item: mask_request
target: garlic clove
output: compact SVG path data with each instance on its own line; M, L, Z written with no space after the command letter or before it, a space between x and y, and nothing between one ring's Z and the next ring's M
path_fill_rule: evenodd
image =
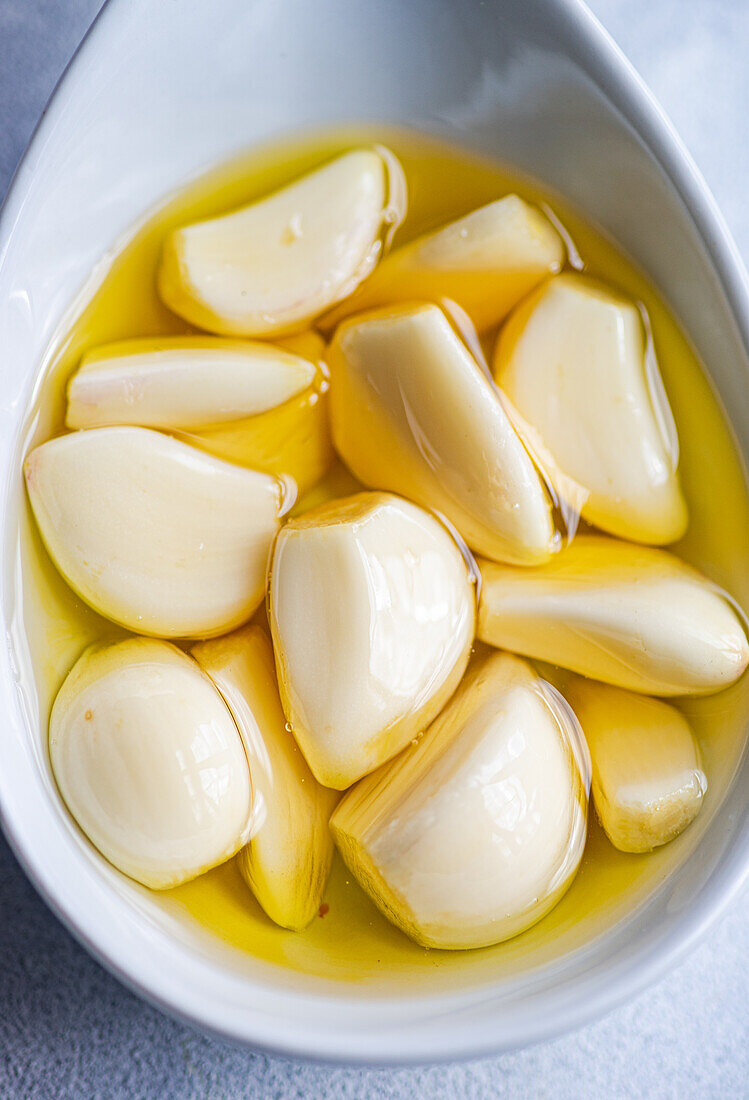
M311 510L283 526L276 541L270 576L269 609L282 703L296 738L315 777L326 786L341 790L397 753L434 718L455 689L466 666L474 634L475 602L472 580L464 558L447 530L433 517L405 500L383 493L364 493Z
M404 187L401 168L390 152L359 148L341 156L273 194L229 214L187 226L173 232L164 246L158 278L159 293L167 306L188 321L210 331L230 335L271 336L304 328L313 318L349 294L371 272L381 255L383 234L392 212L389 208L390 195Z
M484 330L496 324L543 279L559 271L563 265L565 252L562 240L550 221L535 207L511 193L391 252L352 297L323 319L324 327L330 331L345 317L355 312L401 301L427 300L437 302L449 299L466 312L477 329Z
M672 416L652 347L647 343L642 317L634 304L615 295L601 285L575 274L566 274L550 280L517 308L502 330L495 352L494 373L498 384L564 476L554 487L564 497L566 478L576 485L583 501L582 514L587 521L617 536L663 545L681 538L687 526L687 510L677 475L678 446Z
M196 430L268 412L311 386L316 374L315 364L272 345L255 342L191 336L135 339L102 346L87 354L68 386L67 427L76 429L120 424L169 429Z
M443 514L459 531L471 548L491 558L529 564L545 561L558 545L549 497L530 458L507 417L498 392L459 339L442 311L433 305L423 304L384 310L348 321L339 327L328 351L331 374L331 423L335 447L352 472L363 484L396 492Z
M252 829L252 787L246 754L236 725L219 692L194 661L168 642L136 637L111 645L90 646L69 673L53 705L50 721L50 761L60 793L74 819L99 851L121 871L152 889L166 889L180 884L229 859L246 841Z
M203 429L198 433L181 432L180 437L195 446L226 460L257 470L295 480L299 496L303 494L319 482L334 461L334 454L330 428L327 368L323 361L325 346L320 336L311 331L279 340L279 346L302 358L313 368L312 383L279 405L246 418Z
M249 626L223 637L197 643L190 652L218 688L236 722L248 754L253 782L255 828L251 839L238 855L238 864L243 877L267 915L282 927L301 931L317 913L331 865L334 846L327 822L338 799L337 793L321 786L313 777L287 725L279 697L271 642L262 627Z
M330 820L334 839L349 869L385 915L420 945L450 949L474 948L497 943L520 933L548 912L570 885L581 858L586 836L587 784L585 748L573 716L560 697L523 661L511 655L495 654L475 663L447 707L415 745L355 786L344 797Z
M263 598L271 542L278 528L283 489L278 479L223 462L160 433L139 427L113 427L77 432L45 442L30 453L24 467L30 500L41 535L53 560L66 580L90 606L112 620L139 633L173 637L214 635L233 628L250 617Z
M749 644L742 624L725 596L704 576L668 552L603 537L580 535L547 565L528 571L487 561L479 562L482 580L479 605L478 638L492 645L561 666L589 677L633 690L655 695L706 694L723 689L740 677L749 661Z
M597 814L607 835L616 848L625 852L646 852L675 838L690 824L700 810L707 785L698 747L688 722L676 708L659 700L588 680L577 679L566 688L565 693L582 726L592 759L592 791Z

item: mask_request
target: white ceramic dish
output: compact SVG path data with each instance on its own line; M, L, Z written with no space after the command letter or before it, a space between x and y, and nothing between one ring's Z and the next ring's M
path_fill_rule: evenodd
M446 135L515 164L563 193L623 244L663 291L687 326L731 417L741 451L749 457L749 280L706 187L663 115L617 49L578 0L381 0L266 1L110 0L59 86L14 181L0 222L0 513L3 519L0 771L0 814L8 839L43 897L89 950L132 988L186 1020L259 1048L322 1059L390 1063L475 1056L535 1042L591 1020L642 988L688 951L740 886L749 868L749 760L746 753L728 793L693 839L690 853L648 898L590 943L512 977L439 994L364 997L353 988L294 981L289 972L272 973L170 923L140 893L100 861L72 828L53 788L46 759L44 724L19 684L25 657L18 621L13 512L19 500L19 428L45 350L66 309L126 229L161 196L212 163L279 132L345 120L385 120Z

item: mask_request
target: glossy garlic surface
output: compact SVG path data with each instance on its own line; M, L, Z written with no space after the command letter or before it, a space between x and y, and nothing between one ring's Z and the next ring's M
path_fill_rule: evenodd
M396 754L432 720L455 689L466 666L475 631L475 594L467 563L447 530L432 516L401 498L386 493L364 493L314 509L284 526L276 542L270 574L269 612L283 704L296 738L314 774L324 785L342 790Z
M495 348L494 378L525 421L530 444L539 443L562 475L555 487L591 523L612 534L656 545L677 541L686 531L688 515L677 474L678 440L652 346L648 344L643 319L635 303L621 298L605 287L574 273L549 280L517 308L504 327Z
M565 249L560 235L539 209L511 194L471 212L465 216L392 251L349 299L323 319L324 328L331 330L345 317L353 313L399 302L426 300L440 304L446 300L458 306L478 330L490 328L502 320L517 303L543 279L558 272L563 265Z
M159 270L159 294L177 314L206 329L225 334L259 336L299 331L324 310L351 292L372 270L382 250L382 236L396 215L388 204L401 191L399 164L376 148L350 151L274 194L224 216L176 230L166 241Z
M626 852L646 852L675 838L689 825L701 808L707 787L699 750L688 722L680 712L667 703L591 681L578 680L568 687L567 695L584 729L592 760L592 787L596 811L607 835L617 848Z
M88 648L68 675L55 701L50 720L50 758L56 781L68 808L92 842L118 869L152 889L167 889L193 878L232 857L250 835L254 824L252 786L246 754L237 727L219 692L194 662L174 646L154 639L132 638L122 642Z
M477 635L484 642L567 668L591 678L653 695L674 696L717 692L733 684L743 673L749 661L749 642L741 619L727 598L705 576L666 551L599 536L578 535L569 547L549 564L532 571L481 561L482 584Z
M264 413L279 406L309 386L315 377L315 365L274 345L199 337L125 341L101 347L85 357L68 387L67 426L73 429L99 427L120 424L187 431L204 428Z
M414 747L352 788L334 813L331 826L346 863L380 908L415 940L427 946L453 949L486 946L517 934L544 916L568 887L581 858L585 841L589 771L583 739L571 712L524 660L498 653L476 663L447 707Z
M493 558L530 565L546 560L559 546L549 496L536 469L509 420L499 396L441 310L432 304L385 309L353 318L340 325L330 347L332 434L337 451L363 484L398 492L448 517L472 549Z
M333 844L327 821L338 799L337 793L321 786L312 775L287 724L278 693L272 647L268 635L260 627L251 626L224 637L202 642L191 648L193 656L219 689L236 723L248 754L253 782L254 835L237 857L242 875L269 917L283 927L296 930L304 928L318 912L333 856Z
M32 451L24 465L27 488L36 520L51 557L70 584L97 612L132 630L164 637L203 636L225 632L251 615L263 598L268 554L278 526L283 500L283 486L277 478L221 461L151 429L124 426L77 432L48 441Z

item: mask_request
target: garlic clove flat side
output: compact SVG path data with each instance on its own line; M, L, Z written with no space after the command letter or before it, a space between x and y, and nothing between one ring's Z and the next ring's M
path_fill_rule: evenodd
M65 579L89 605L106 617L136 632L166 637L203 637L228 631L249 618L263 599L270 547L277 530L282 503L282 485L276 478L223 462L156 431L135 427L112 427L77 432L48 441L29 453L23 468L35 518L50 556Z
M509 654L494 654L475 663L449 704L416 744L352 788L342 800L330 820L334 838L348 868L384 914L416 942L432 948L463 949L487 946L517 935L548 913L569 886L581 859L586 836L587 784L585 749L573 715L527 663Z
M389 208L391 193L405 189L401 168L390 152L363 148L346 153L273 194L229 214L178 229L165 242L158 277L158 290L167 307L197 326L220 334L265 337L296 331L350 293L372 271L381 255L384 232L393 213Z
M474 635L475 595L468 566L448 531L432 516L410 502L385 493L364 493L313 509L283 526L276 541L270 575L269 610L282 704L296 738L315 777L326 786L343 789L397 753L434 718L455 689L465 669Z
M67 426L73 429L115 425L132 425L165 429L196 430L264 413L291 399L311 385L317 372L314 363L267 343L190 336L134 339L101 346L86 354L68 386Z
M592 792L597 814L604 830L614 846L622 851L636 853L647 852L674 839L690 824L700 810L708 786L694 734L684 716L672 705L611 686L576 678L564 691L583 729L592 761Z
M678 447L673 420L653 350L647 342L642 318L635 304L616 295L602 285L576 274L564 274L548 281L517 308L503 328L496 346L494 372L496 381L565 477L582 490L582 516L589 522L617 536L654 544L667 544L681 538L688 523L687 509L677 474ZM565 492L564 478L555 487L562 496Z
M192 655L218 688L234 718L246 747L253 779L253 836L238 855L239 870L263 909L275 923L292 930L302 930L317 914L331 865L334 845L327 821L338 799L337 793L321 786L311 773L292 734L288 731L278 692L272 647L266 631L257 626L249 626L223 637L201 642L192 647Z
M543 279L561 270L566 255L562 239L551 223L537 208L511 193L390 252L352 297L323 318L323 327L329 332L345 317L352 313L398 302L424 300L439 302L449 298L465 311L479 332L496 324Z
M50 760L58 788L73 818L100 852L121 871L152 889L168 889L191 879L232 857L247 840L253 828L251 779L246 755L237 727L219 692L194 661L168 642L136 637L111 645L93 645L86 650L66 678L53 705L50 721Z
M593 679L652 695L708 694L722 690L741 676L749 661L749 644L742 624L726 597L703 575L668 552L600 536L580 535L548 564L528 571L487 561L479 562L482 580L478 619L478 637L489 644L567 668Z
M444 515L458 530L471 548L490 558L531 565L546 560L558 546L549 497L537 471L504 410L500 396L456 334L442 311L434 305L422 304L385 309L344 322L338 329L327 354L331 373L331 418L334 446L355 477L368 486L394 491Z

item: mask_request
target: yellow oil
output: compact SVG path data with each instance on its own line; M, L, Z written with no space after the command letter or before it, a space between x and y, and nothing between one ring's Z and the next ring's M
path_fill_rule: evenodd
M27 446L63 431L65 384L83 352L100 343L137 336L195 331L161 305L155 291L155 270L163 236L178 224L227 211L271 190L351 145L374 140L387 144L401 160L409 183L409 211L397 239L401 242L511 191L551 207L573 239L587 271L643 303L650 315L656 348L680 436L680 469L692 522L677 551L749 607L749 501L741 463L723 414L689 344L657 292L620 251L564 201L498 165L413 134L379 129L335 133L254 151L194 183L169 200L139 226L112 259L103 261L87 291L89 302L75 310L46 357L28 421ZM135 904L146 906L154 919L209 951L216 950L216 937L234 949L235 966L283 967L297 984L320 978L356 983L372 992L406 990L410 993L489 981L533 968L578 949L642 905L675 867L689 857L732 779L742 751L749 708L749 691L743 682L721 695L683 703L701 744L710 788L701 816L677 841L647 856L626 855L612 848L592 817L583 863L570 891L546 918L521 936L493 948L464 952L428 951L412 943L383 918L337 861L325 895L326 911L301 934L275 927L257 906L232 862L168 893L155 895L123 881ZM51 566L26 509L19 520L19 586L22 592L22 645L34 679L29 705L44 729L52 699L69 668L88 642L117 631L80 602ZM307 494L305 505L353 491L357 485L340 465L334 465L325 480Z

